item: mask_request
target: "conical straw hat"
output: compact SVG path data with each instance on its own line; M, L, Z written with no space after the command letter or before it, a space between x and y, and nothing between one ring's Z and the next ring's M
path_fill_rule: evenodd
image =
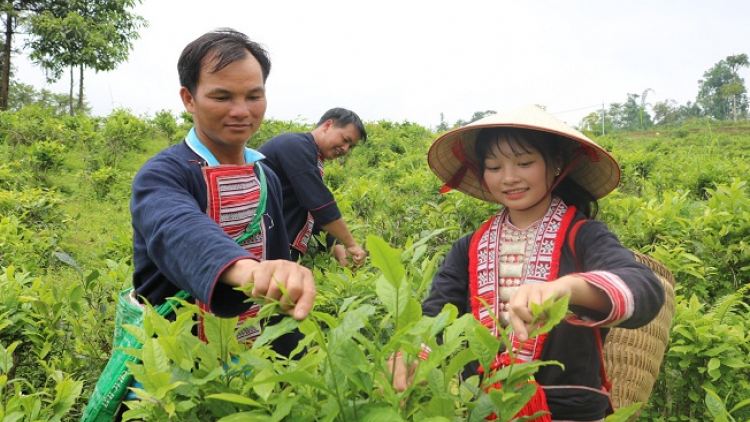
M566 170L567 176L589 192L597 199L604 197L618 186L621 175L621 170L616 160L604 149L583 134L536 106L528 106L521 108L492 115L445 133L434 141L428 152L428 163L431 169L446 185L440 193L455 189L485 201L498 202L481 183L474 147L477 137L481 129L490 128L514 128L541 131L556 135L547 138L552 142L562 142L566 144L564 153L569 159L564 165L573 167ZM565 142L570 139L575 142Z

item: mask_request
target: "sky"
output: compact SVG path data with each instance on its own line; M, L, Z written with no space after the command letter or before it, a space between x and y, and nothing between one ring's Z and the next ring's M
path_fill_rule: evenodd
M624 103L629 93L642 95L647 89L647 104L670 99L680 104L695 100L702 75L720 60L735 54L750 54L750 2L738 0L696 1L637 0L619 1L583 0L453 0L341 0L299 1L274 0L144 0L133 11L148 20L125 63L110 72L85 71L84 92L96 115L107 115L115 108L125 108L140 116L152 116L160 110L182 111L176 64L183 47L207 31L230 26L267 47L273 65L267 83L268 107L265 118L313 123L330 107L345 107L357 112L364 121L408 121L434 128L443 119L449 124L468 119L477 111L499 111L537 103L562 120L576 126L584 116L614 102ZM27 61L28 50L13 57L17 81L67 94L69 73L58 83L48 84L42 71ZM739 74L748 82L750 69L744 68Z

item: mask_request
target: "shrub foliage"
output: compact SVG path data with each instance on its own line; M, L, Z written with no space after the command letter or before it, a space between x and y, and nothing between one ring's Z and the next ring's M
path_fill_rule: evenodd
M329 420L480 421L493 411L507 420L529 393L514 382L545 361L496 375L505 379L509 389L488 394L477 379L458 384L457 375L465 362L489 357L503 339L492 338L469 317L460 318L449 308L433 319L422 316L419 306L446 251L458 237L476 229L497 207L454 192L439 196L440 183L427 167L425 153L436 133L413 123L380 121L367 123L368 137L352 154L326 164L326 178L354 234L370 252L369 264L355 272L338 266L327 253L312 253L302 262L313 268L319 292L313 316L301 323L290 320L267 331L251 349L240 347L232 337L232 320L212 320L211 344L200 343L191 333L196 308L184 305L173 323L151 314L143 328L131 328L145 343L133 372L145 387L137 393L147 399L131 405L128 416L156 420ZM62 116L37 106L0 114L0 232L0 421L77 420L110 353L116 297L132 277L128 205L129 183L138 168L159 149L179 141L191 124L160 111L152 120L120 109L108 117ZM596 139L622 163L623 177L619 189L602 201L600 217L626 245L664 262L676 277L676 309L669 347L654 390L639 421L746 420L750 418L750 240L750 125L692 121L683 126L659 132L617 133ZM433 354L419 366L416 385L401 394L390 388L386 360L396 351L415 357L422 342L433 346ZM305 357L288 361L273 354L267 342L296 326L305 334ZM311 124L269 120L251 142L255 147L278 133L311 130ZM434 334L445 329L444 342L438 346Z

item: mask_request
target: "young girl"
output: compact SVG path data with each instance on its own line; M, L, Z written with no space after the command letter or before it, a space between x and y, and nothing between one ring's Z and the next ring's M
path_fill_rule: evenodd
M486 301L503 326L513 326L511 338L518 360L558 360L565 368L554 365L542 367L536 375L540 408L527 409L527 416L538 410L551 411L551 420L602 421L609 406L609 396L602 386L598 335L601 327L616 326L634 328L645 325L657 315L664 301L663 285L649 268L635 260L634 256L603 223L593 220L597 212L597 200L612 191L619 184L620 172L617 162L602 148L582 134L537 107L529 107L490 116L445 134L435 141L428 154L429 167L447 184L441 192L456 189L480 199L504 206L475 232L464 236L455 243L434 279L430 293L423 305L424 315L437 315L448 302L454 304L461 313L471 312L497 335L499 328L479 299ZM550 297L568 296L573 316L563 321L548 334L529 339L532 303L540 304ZM396 368L395 388L405 388L411 370L404 365L400 357L394 356ZM500 353L489 370L496 370L511 363L507 353ZM589 220L579 225L573 244L566 239L572 227L582 220ZM601 331L601 342L608 329Z

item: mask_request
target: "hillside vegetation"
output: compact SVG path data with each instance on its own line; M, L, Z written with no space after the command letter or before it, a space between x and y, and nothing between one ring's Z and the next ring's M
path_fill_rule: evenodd
M300 415L312 415L313 420L464 420L464 415L478 415L491 398L472 401L472 395L456 386L456 375L469 350L493 347L490 340L473 336L470 322L449 313L427 323L416 306L429 289L431 278L453 241L477 228L497 207L456 192L438 195L441 184L426 165L426 152L436 134L414 123L381 121L367 123L368 139L345 158L327 164L325 176L354 235L371 253L370 263L354 273L335 264L328 254L311 254L303 263L314 268L319 295L313 317L298 326L307 335L308 357L294 364L276 359L261 345L249 352L239 352L230 334L214 338L225 348L198 345L189 333L192 322L189 316L169 325L155 317L141 335L150 342L142 366L152 376L144 385L150 397L137 410L150 420L302 420ZM31 106L12 112L0 112L0 304L0 421L77 421L111 352L117 294L132 282L131 231L128 207L131 179L142 164L159 150L182 139L190 125L162 112L154 118L119 110L104 118L59 115L48 109ZM639 419L643 421L677 421L750 420L750 178L750 122L731 124L702 119L646 132L624 132L595 138L619 160L623 173L620 188L600 202L600 219L609 225L625 245L663 262L676 277L676 309L669 346L654 390ZM446 345L424 367L425 384L401 396L387 388L378 394L386 358L396 349L413 350L446 326ZM250 144L255 147L276 134L311 129L298 122L267 120ZM229 372L218 364L232 350L254 370ZM182 341L182 356L162 348L167 341ZM196 311L189 306L180 312L188 316Z

